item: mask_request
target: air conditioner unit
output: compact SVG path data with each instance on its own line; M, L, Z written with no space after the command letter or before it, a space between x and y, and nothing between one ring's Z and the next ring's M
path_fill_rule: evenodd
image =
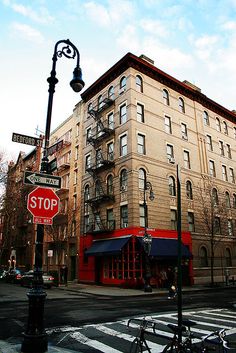
M120 191L123 192L127 190L127 186L126 185L122 185L120 188Z
M125 91L124 87L123 89L122 87L119 91L119 93L120 95L124 93Z
M169 163L174 164L175 162L175 161L174 157L170 157L169 159Z

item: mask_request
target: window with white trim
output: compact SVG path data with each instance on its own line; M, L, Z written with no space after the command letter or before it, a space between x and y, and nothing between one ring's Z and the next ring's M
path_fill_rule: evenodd
M164 120L165 124L165 132L166 132L170 134L172 134L172 130L171 119L169 116L165 116Z
M137 121L143 123L144 123L144 106L142 104L138 103L137 104Z
M120 124L122 124L126 123L127 119L127 110L126 103L122 105L121 105L119 110L120 118Z
M145 143L145 136L141 134L137 134L137 147L138 153L145 155L146 154Z
M222 165L222 178L224 181L228 181L227 173L227 169L225 165Z
M120 156L124 156L127 155L128 152L127 147L127 135L125 134L126 135L122 135L120 138Z

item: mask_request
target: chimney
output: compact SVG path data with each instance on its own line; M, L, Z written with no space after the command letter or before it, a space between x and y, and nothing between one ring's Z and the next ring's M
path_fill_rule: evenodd
M143 54L142 54L138 57L141 59L153 65L154 65L154 60L151 59Z
M199 92L201 92L201 89L195 85L190 82L186 80L184 80L183 83L195 90Z

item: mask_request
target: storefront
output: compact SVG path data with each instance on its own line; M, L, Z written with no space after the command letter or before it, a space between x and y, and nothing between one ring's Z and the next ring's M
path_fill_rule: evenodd
M80 281L122 286L127 287L142 287L145 274L145 260L142 236L143 231L139 228L126 228L113 233L112 236L100 236L94 239L91 235L81 238L80 249L80 266L79 277ZM178 249L177 232L173 231L157 230L153 230L149 231L152 238L151 248L149 257L151 265L152 276L151 281L152 286L160 287L165 286L162 276L168 267L176 267L177 263ZM187 232L182 232L182 259L183 281L184 285L193 283L191 252L192 248L191 234Z

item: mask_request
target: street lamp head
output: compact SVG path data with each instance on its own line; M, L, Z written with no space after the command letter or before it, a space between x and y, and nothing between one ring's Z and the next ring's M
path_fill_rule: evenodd
M152 201L154 201L155 197L155 195L153 191L151 189L149 199Z
M85 84L83 80L82 79L82 72L80 68L81 67L76 67L73 72L73 78L70 83L70 85L75 92L80 92L83 88Z

